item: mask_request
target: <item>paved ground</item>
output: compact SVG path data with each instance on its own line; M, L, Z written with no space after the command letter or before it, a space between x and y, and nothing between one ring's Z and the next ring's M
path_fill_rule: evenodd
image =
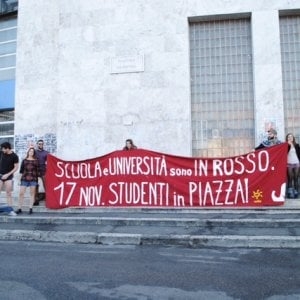
M131 299L142 300L163 300L167 299L182 300L229 300L233 299L254 300L293 300L300 299L300 249L238 249L232 248L206 249L189 249L181 247L143 246L145 247L122 245L107 246L59 243L15 242L0 241L1 255L2 262L0 266L0 299L27 300L47 300L76 299L127 300Z

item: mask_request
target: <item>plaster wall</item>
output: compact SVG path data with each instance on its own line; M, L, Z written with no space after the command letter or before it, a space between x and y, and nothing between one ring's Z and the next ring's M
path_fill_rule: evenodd
M251 14L253 48L256 136L258 142L267 122L274 119L279 129L279 135L282 139L284 125L280 52L278 11L300 8L300 1L280 0L263 1L259 0L164 0L109 0L75 0L61 1L19 0L16 88L16 109L15 135L28 140L51 135L56 144L52 151L60 157L67 160L77 160L99 156L123 147L126 138L132 138L139 147L179 155L190 156L192 137L190 110L189 43L189 31L188 18L195 17L247 13ZM120 72L114 72L115 66Z

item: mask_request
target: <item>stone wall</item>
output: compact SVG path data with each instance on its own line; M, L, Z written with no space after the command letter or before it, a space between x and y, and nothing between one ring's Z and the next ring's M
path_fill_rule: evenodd
M251 14L252 25L256 129L258 141L266 123L273 119L279 129L279 136L283 137L283 110L279 35L278 26L278 11L282 9L293 9L300 6L300 1L277 0L272 1L250 0L204 0L200 1L192 0L88 0L54 0L50 1L28 0L19 0L16 90L16 113L15 132L16 136L43 136L49 132L56 136L56 154L63 159L74 160L98 156L122 148L126 138L132 138L138 147L180 155L191 156L190 88L189 63L188 18L214 15L247 13Z

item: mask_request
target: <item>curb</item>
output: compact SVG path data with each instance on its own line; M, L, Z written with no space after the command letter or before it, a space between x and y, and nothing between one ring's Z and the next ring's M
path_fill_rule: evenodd
M212 247L233 248L300 248L300 237L272 236L243 236L239 235L235 236L217 236L205 235L201 236L185 235L153 235L110 233L102 233L100 234L88 232L73 233L67 232L43 231L11 230L0 230L0 240L11 241L33 241L48 242L71 243L109 245L140 245L182 246L193 248L208 248Z

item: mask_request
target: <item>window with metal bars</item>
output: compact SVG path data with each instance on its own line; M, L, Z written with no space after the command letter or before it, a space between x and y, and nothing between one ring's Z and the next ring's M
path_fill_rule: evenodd
M208 156L212 157L231 156L247 153L254 147L254 106L252 61L251 24L249 18L225 20L190 22L190 60L192 116L193 156Z
M14 0L0 0L0 15L3 15L12 13L17 11L18 9L18 1Z
M15 87L15 79L16 57L16 45L17 23L17 17L11 17L9 18L1 18L0 21L0 143L5 142L10 142L13 148L14 146L14 109Z
M283 86L284 113L285 119L285 133L291 133L295 136L298 143L300 142L300 16L296 15L280 16L280 32L281 54Z
M4 142L9 142L12 146L13 148L14 144L14 110L9 111L5 110L7 111L0 111L0 144Z

